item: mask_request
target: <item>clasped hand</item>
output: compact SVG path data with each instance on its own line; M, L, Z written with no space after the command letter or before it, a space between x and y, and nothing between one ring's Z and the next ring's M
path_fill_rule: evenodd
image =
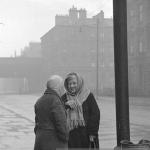
M76 108L76 102L74 100L70 100L65 103L65 104L69 106L70 106L71 110L72 109Z
M94 139L97 137L93 135L89 135L89 138L91 142L94 142Z

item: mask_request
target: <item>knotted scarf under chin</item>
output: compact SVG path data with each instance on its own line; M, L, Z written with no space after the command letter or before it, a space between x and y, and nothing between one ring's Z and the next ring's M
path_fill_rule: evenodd
M75 104L75 108L73 109L67 109L67 122L69 130L73 130L73 129L78 127L81 126L85 126L85 123L83 115L82 103L85 101L88 96L90 92L91 91L86 91L86 92L80 95L76 96L74 96L67 94L67 97L68 101L73 100Z

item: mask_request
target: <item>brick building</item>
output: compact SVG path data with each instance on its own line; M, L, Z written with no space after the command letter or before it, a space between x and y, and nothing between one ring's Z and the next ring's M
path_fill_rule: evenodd
M30 42L28 46L24 47L24 48L21 52L21 57L29 57L40 58L42 56L41 53L41 43L39 42Z
M129 61L129 83L130 93L131 95L150 96L150 39L150 1L148 0L128 0L127 6L128 10L128 41Z
M104 12L102 11L96 15L91 18L87 18L87 13L85 9L79 9L72 7L69 11L69 15L55 15L55 26L52 28L45 34L41 38L41 43L32 42L26 47L22 53L21 57L39 57L33 59L38 60L39 64L39 68L41 75L36 80L41 82L40 89L43 89L43 84L51 74L61 74L64 78L66 74L72 71L78 72L84 76L86 82L93 91L97 90L96 89L97 81L97 67L99 71L98 73L99 81L99 90L100 94L106 95L110 95L114 94L114 65L113 34L113 18L104 18ZM128 0L127 2L128 32L128 57L129 89L130 95L135 96L150 96L150 41L149 43L150 35L150 0ZM33 70L32 74L37 76L37 72ZM98 57L98 66L97 63L97 55ZM22 62L24 62L24 58L22 58ZM24 66L28 66L28 62L27 64Z
M64 78L66 74L72 71L79 72L85 78L86 82L94 92L95 91L97 82L97 68L99 68L99 92L104 93L113 93L114 89L114 72L113 57L114 59L113 52L113 22L112 18L104 18L104 12L102 11L95 16L91 18L87 18L87 13L85 9L81 9L79 10L73 6L69 11L69 15L56 15L55 20L55 26L51 29L44 35L41 38L41 45L43 58L44 58L48 65L49 70L49 74L61 74ZM98 58L99 62L97 67L97 52L99 57Z
M79 72L83 75L91 89L95 90L97 82L97 54L98 52L99 65L98 63L99 77L99 91L103 94L111 95L114 94L114 76L113 33L113 18L104 18L104 12L102 11L96 15L91 18L87 18L87 13L85 9L79 9L72 7L67 15L55 15L55 26L52 28L45 34L41 38L41 51L40 55L43 60L44 64L44 76L45 80L50 74L61 74L64 78L66 74L71 71ZM150 35L150 0L127 0L128 33L128 57L129 89L130 95L135 96L150 96L150 42L149 43ZM28 55L32 56L28 50Z

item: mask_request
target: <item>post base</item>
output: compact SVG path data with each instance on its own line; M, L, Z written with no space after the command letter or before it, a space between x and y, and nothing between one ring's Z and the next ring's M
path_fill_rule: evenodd
M114 150L121 150L121 147L120 146L116 146L115 148L114 146Z

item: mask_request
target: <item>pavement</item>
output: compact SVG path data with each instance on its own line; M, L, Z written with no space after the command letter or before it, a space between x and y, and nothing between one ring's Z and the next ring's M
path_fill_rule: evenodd
M0 120L1 118L0 125L0 150L33 150L35 136L33 131L34 127L34 105L37 99L41 95L0 95ZM150 140L150 120L149 118L150 112L149 108L150 104L150 100L145 98L130 98L130 124L131 136L131 140L135 143L142 139L146 139ZM114 98L106 97L102 97L98 100L98 104L101 111L101 117L99 133L99 139L101 150L106 149L113 149L116 145L116 132L115 109L115 102Z
M33 131L34 125L34 112L33 107L36 100L37 96L30 95L26 96L10 95L7 96L4 95L0 96L0 113L1 111L0 118L1 118L0 125L0 150L31 150L33 149L34 141L34 135Z

